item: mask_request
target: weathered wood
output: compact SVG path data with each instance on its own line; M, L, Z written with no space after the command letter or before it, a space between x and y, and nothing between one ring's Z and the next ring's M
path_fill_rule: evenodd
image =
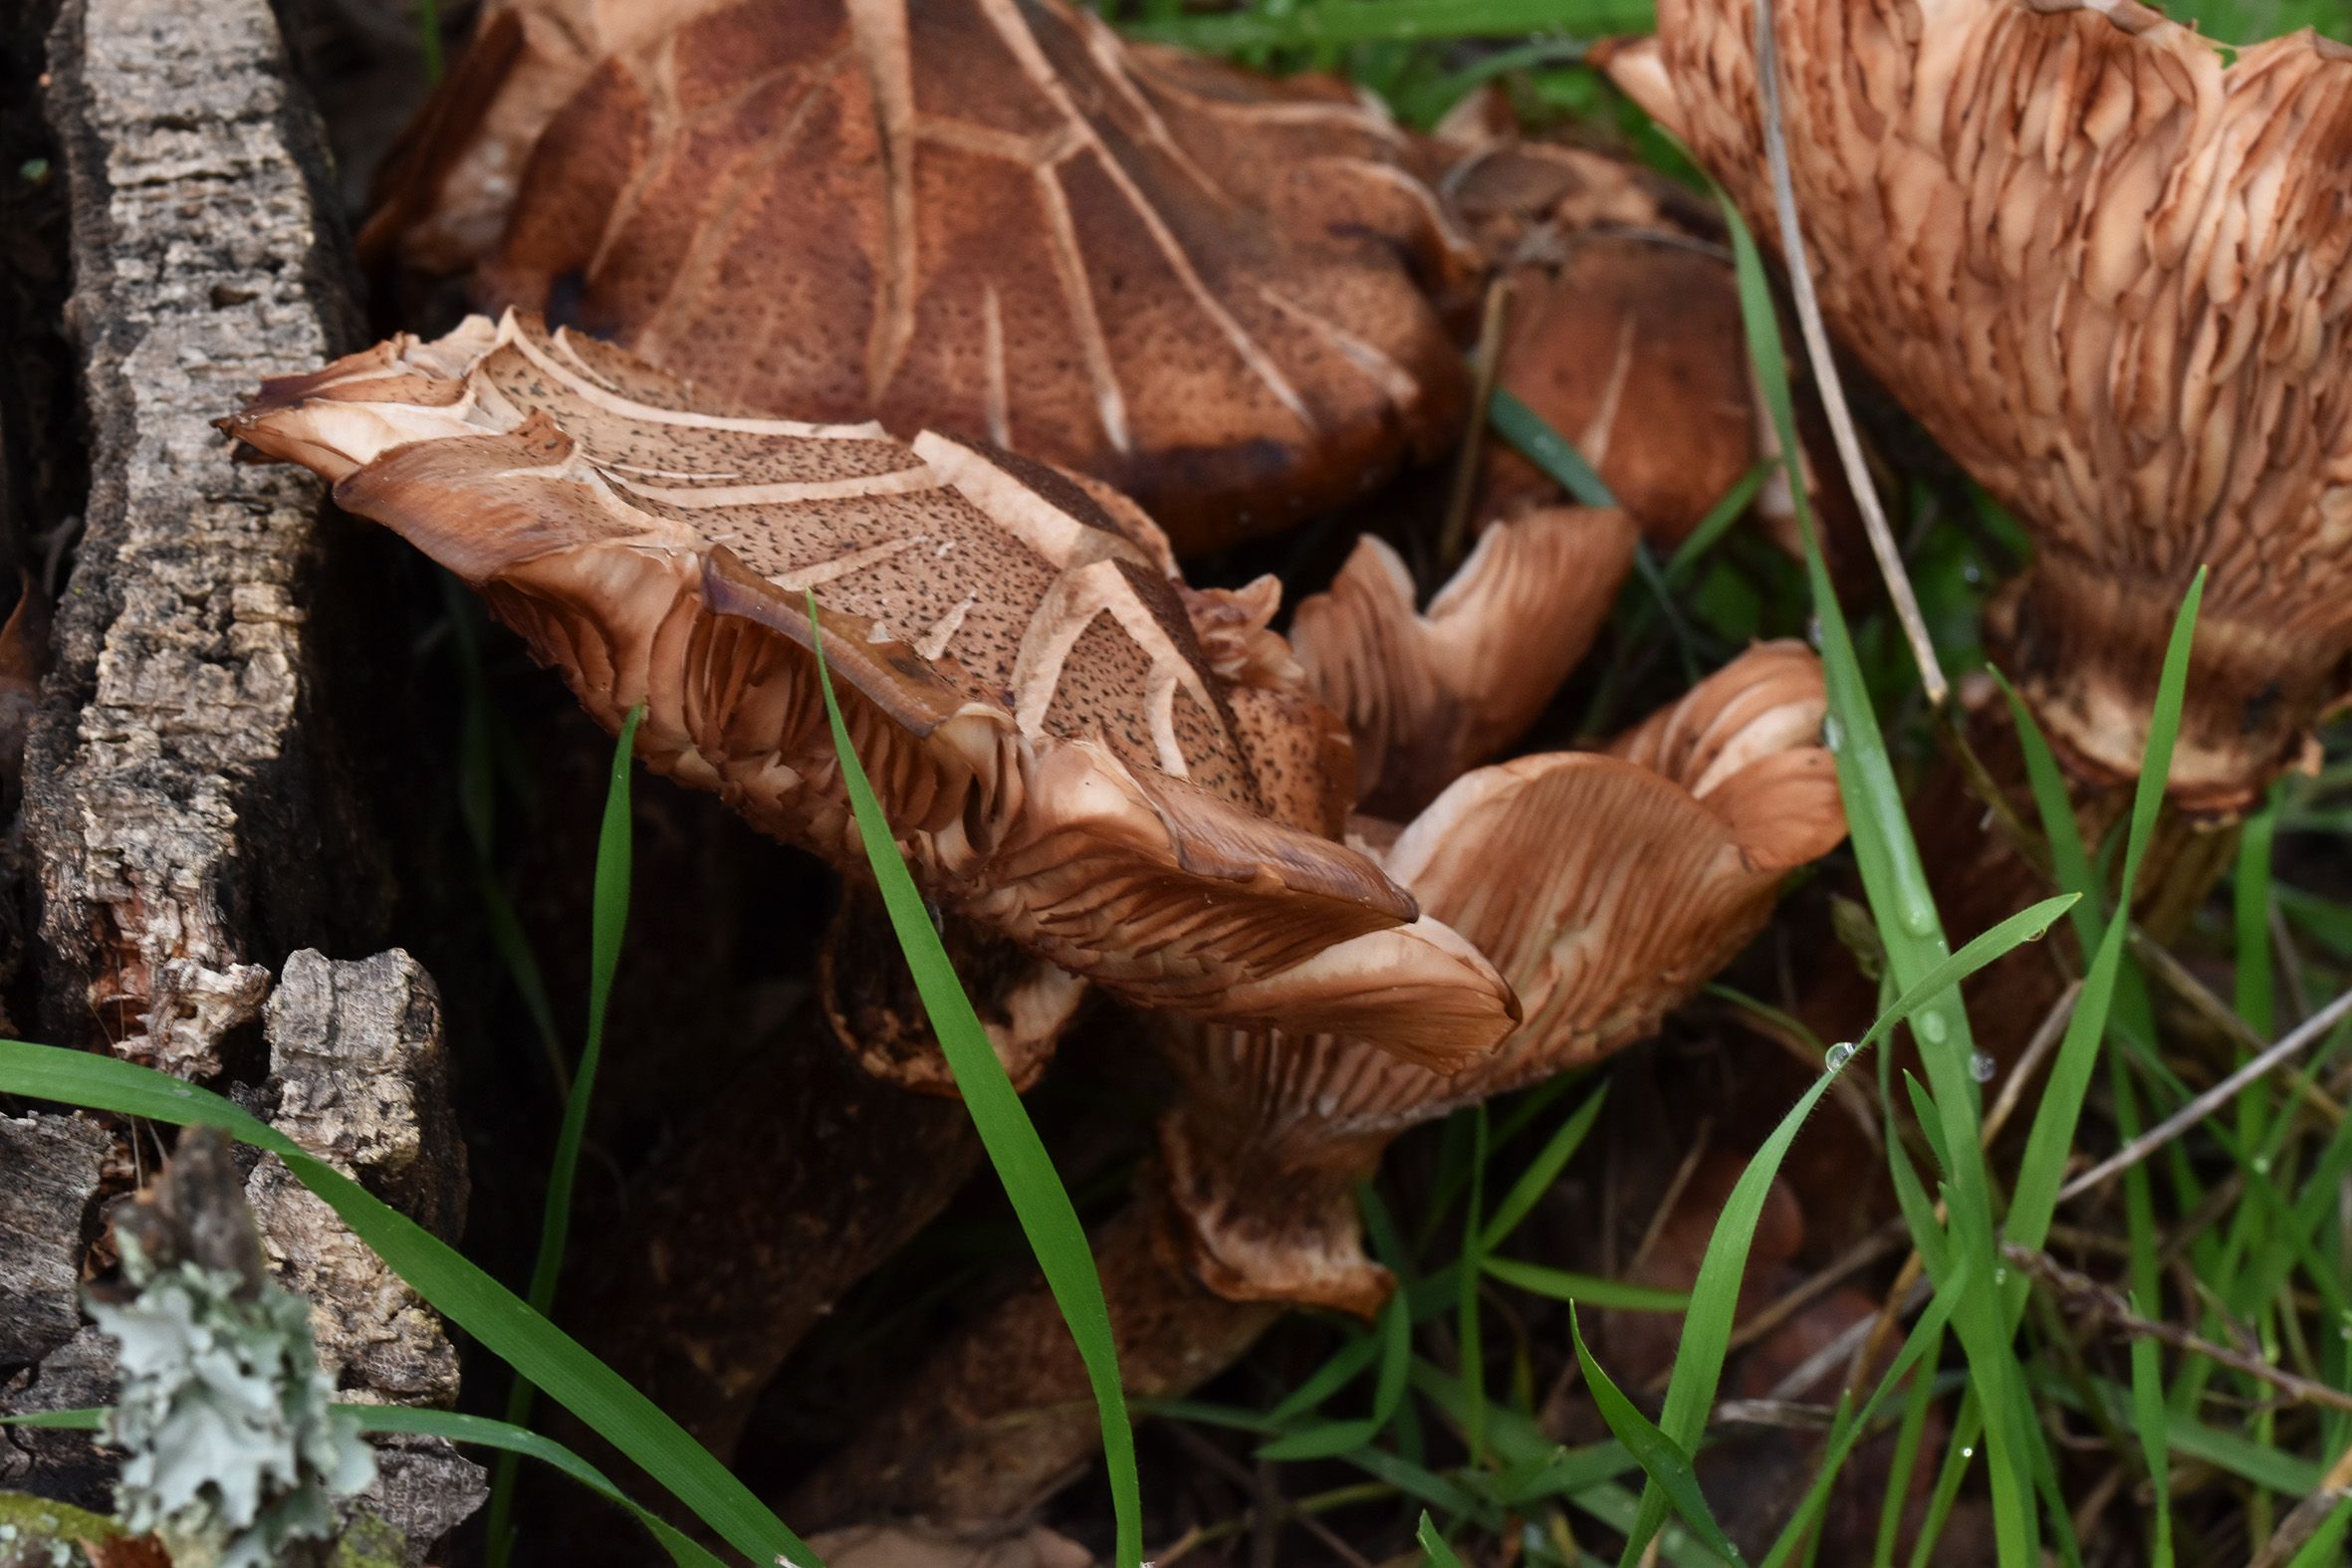
M290 1133L437 1232L454 1235L466 1203L463 1152L447 1100L437 998L428 976L403 953L338 965L299 944L372 940L383 897L349 760L377 743L333 696L357 675L328 649L332 624L367 614L333 560L321 486L307 474L238 464L212 424L260 379L347 347L354 325L321 133L267 0L64 0L48 43L46 112L62 153L71 200L74 289L65 316L81 352L92 478L78 555L56 618L53 663L30 728L21 838L36 916L33 1027L59 1045L97 1045L191 1078L234 1073ZM448 1404L457 1389L457 1356L433 1314L273 1159L248 1179L274 1270L312 1300L322 1353L350 1399ZM107 1139L97 1127L87 1162L0 1215L0 1289L38 1293L24 1345L0 1345L0 1410L102 1403L113 1382L107 1342L79 1323L76 1295ZM442 1443L387 1447L381 1482L363 1503L403 1530L415 1561L480 1503L483 1471ZM0 1484L105 1504L107 1460L71 1434L0 1436ZM48 1112L0 1138L13 1175L14 1141L73 1139L80 1122ZM223 1045L266 1014L273 1075L256 1083L251 1052Z
M428 1227L454 1236L467 1187L464 1151L447 1101L439 1004L429 976L406 953L393 951L355 962L332 962L309 949L292 956L266 1010L279 1129ZM313 1333L344 1398L447 1407L458 1394L458 1358L437 1316L333 1212L271 1155L255 1166L245 1190L262 1232L265 1255L279 1281L313 1301Z
M73 203L74 290L67 317L84 349L93 481L80 555L57 620L54 665L29 743L25 829L41 902L43 1024L53 1038L87 1037L94 1019L119 1053L191 1075L218 1071L220 1035L252 1018L262 994L252 968L326 925L328 864L304 731L311 671L305 587L318 568L321 487L307 475L236 465L211 423L259 377L330 354L348 337L350 307L319 192L324 167L317 121L296 86L267 0L68 0L51 39L49 113L65 154Z
M98 1124L73 1116L46 1115L0 1120L0 1366L23 1365L37 1360L72 1337L81 1321L78 1296L83 1238L110 1139Z

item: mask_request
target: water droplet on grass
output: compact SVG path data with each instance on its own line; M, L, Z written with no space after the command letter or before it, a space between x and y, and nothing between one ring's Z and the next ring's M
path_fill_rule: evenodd
M1841 1041L1830 1046L1825 1054L1825 1064L1829 1070L1834 1071L1843 1066L1853 1055L1856 1048L1853 1043Z
M1970 1073L1973 1079L1980 1084L1990 1083L1997 1076L1999 1065L1996 1058L1987 1052L1981 1050L1972 1054L1969 1064Z

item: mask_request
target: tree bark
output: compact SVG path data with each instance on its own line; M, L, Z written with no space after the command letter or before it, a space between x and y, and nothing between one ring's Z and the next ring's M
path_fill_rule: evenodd
M434 1230L453 1236L464 1216L463 1151L447 1101L436 997L429 977L403 953L336 965L301 943L364 948L380 937L389 884L354 762L376 754L362 665L333 654L334 628L369 620L349 556L365 542L336 535L318 481L298 470L239 464L212 424L268 376L311 367L354 343L355 326L322 138L267 0L64 0L48 42L45 109L66 168L74 284L65 319L79 349L91 477L78 553L54 619L53 661L29 727L19 841L31 906L30 1020L40 1036L217 1083ZM101 1403L112 1394L109 1344L81 1323L79 1292L104 1200L153 1160L107 1125L49 1109L1 1125L0 1411ZM312 1299L321 1349L348 1399L449 1404L457 1391L457 1358L437 1318L272 1159L248 1177L277 1273ZM483 1472L441 1442L387 1449L373 1506L405 1532L412 1561L479 1505ZM71 1434L0 1437L0 1485L107 1505L105 1456ZM269 1075L257 1047L266 1014Z

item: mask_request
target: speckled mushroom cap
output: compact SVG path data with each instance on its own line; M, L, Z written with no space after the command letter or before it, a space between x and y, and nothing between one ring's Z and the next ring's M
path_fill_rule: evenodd
M1642 1037L1761 929L1785 872L1832 849L1845 832L1831 755L1817 743L1826 701L1818 660L1799 643L1759 645L1602 754L1556 753L1524 758L1467 774L1403 830L1365 825L1387 871L1488 956L1520 993L1527 1016L1500 1047L1447 1078L1333 1038L1298 1040L1211 1026L1181 1029L1173 1054L1188 1086L1184 1102L1162 1125L1161 1147L1196 1275L1212 1289L1235 1299L1278 1299L1369 1312L1386 1296L1388 1276L1363 1258L1351 1190L1400 1130L1597 1057Z
M823 645L857 749L919 881L943 906L1139 1005L1238 1020L1308 1019L1448 1068L1493 1044L1517 1012L1493 968L1334 833L1349 797L1347 741L1333 717L1298 688L1255 614L1272 613L1271 595L1193 595L1172 575L1165 544L1132 505L1024 458L926 433L909 449L869 425L827 426L742 416L611 348L514 317L473 320L434 343L403 336L316 372L275 382L223 428L260 451L320 471L345 509L385 524L466 579L609 729L642 702L637 751L651 768L720 794L757 826L857 874L865 866L818 686L807 593L823 608Z
M361 258L371 263L390 255L421 271L445 274L467 271L493 251L505 229L526 164L545 126L607 58L659 37L717 0L485 0L478 11L474 37L458 57L452 72L394 143L376 180L373 209L357 240Z
M1497 381L1574 445L1651 540L1668 549L1682 542L1758 462L1777 455L1777 443L1756 391L1744 335L1736 278L1717 215L1679 187L1627 160L1587 149L1504 135L1454 145L1455 155L1439 184L1441 196L1512 287ZM1558 484L1505 441L1486 445L1473 516L1487 518L1561 499ZM1756 502L1777 538L1798 549L1786 480L1776 473Z
M1372 535L1361 538L1328 590L1299 602L1290 638L1312 690L1345 720L1356 745L1360 809L1388 819L1410 817L1468 769L1494 757L1526 731L1589 647L1631 565L1638 534L1631 520L1615 509L1542 508L1488 526L1464 563L1424 610L1417 609L1412 576L1395 551Z
M503 238L477 278L481 305L546 310L741 405L823 420L878 419L903 436L928 427L1094 474L1136 498L1188 552L1280 526L1371 488L1412 454L1436 456L1456 435L1466 406L1466 369L1427 295L1453 299L1480 265L1409 166L1411 150L1380 109L1326 84L1278 84L1170 50L1128 46L1090 13L1052 0L728 0L679 6L680 20L605 59L540 133ZM402 188L437 185L423 156Z
M2167 633L2197 565L2211 563L2171 789L2190 807L2241 806L2297 752L2352 640L2352 53L2305 33L2243 49L2230 65L2210 43L2132 1L1938 0L1932 5L1786 0L1775 11L1794 191L1829 325L1958 460L2035 529L2039 557L1996 618L2001 652L2073 766L2098 781L2136 773ZM1660 0L1659 35L1612 58L1611 74L1725 182L1762 233L1776 234L1760 126L1749 0Z

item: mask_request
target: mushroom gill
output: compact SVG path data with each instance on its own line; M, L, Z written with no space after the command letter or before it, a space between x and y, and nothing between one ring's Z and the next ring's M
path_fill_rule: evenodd
M2094 784L2137 773L2167 632L2195 569L2211 564L2170 788L2192 810L2241 807L2299 753L2352 645L2352 52L2304 33L2242 49L2229 65L2211 43L2131 0L1952 0L1934 7L1786 0L1774 13L1793 188L1828 325L1948 451L2035 530L2038 558L1996 610L1996 643L2074 770ZM1616 52L1608 69L1730 188L1760 233L1777 235L1762 145L1750 0L1661 0L1658 37Z
M1349 797L1347 737L1267 655L1209 661L1191 616L1197 602L1224 650L1253 646L1231 596L1195 595L1170 575L1165 543L1132 506L1013 454L926 433L909 449L871 427L746 417L611 348L511 314L498 324L476 317L437 342L402 336L316 372L275 381L223 428L266 455L304 463L333 481L339 505L389 527L468 581L609 729L642 702L637 754L654 770L720 794L757 827L859 875L865 863L825 720L807 594L823 606L823 644L853 740L919 882L943 907L1131 1002L1255 1026L1343 1027L1442 1068L1473 1056L1508 1030L1517 1008L1494 971L1334 833Z
M1467 774L1403 830L1367 822L1389 868L1520 988L1527 1017L1500 1047L1447 1078L1342 1039L1180 1024L1168 1046L1182 1085L1135 1203L1096 1234L1096 1252L1128 1387L1139 1396L1177 1397L1232 1365L1289 1305L1375 1311L1393 1281L1363 1255L1352 1194L1399 1132L1449 1111L1600 1057L1640 1038L1763 927L1783 874L1834 846L1845 832L1831 759L1815 739L1826 701L1817 661L1799 644L1756 648L1605 753L1536 755ZM1084 1377L1050 1295L1036 1284L977 1317L912 1373L902 1394L805 1483L790 1507L813 1524L907 1514L966 1529L1013 1518L1067 1478L1095 1439Z
M1394 549L1368 534L1360 539L1328 590L1301 600L1294 616L1291 643L1313 691L1345 720L1355 741L1360 809L1396 819L1417 811L1467 769L1491 759L1523 734L1589 648L1632 562L1638 535L1630 519L1615 509L1540 508L1485 528L1469 558L1424 610L1416 610L1412 575Z
M1444 452L1465 414L1468 375L1439 316L1466 295L1480 263L1410 167L1415 152L1378 105L1326 80L1274 82L1168 49L1127 44L1090 12L1054 0L682 0L659 27L633 27L535 133L505 225L475 281L482 306L540 310L606 336L707 391L751 407L969 437L1091 474L1134 496L1190 551L1283 525L1369 489L1406 459ZM419 144L378 226L430 236L486 204L454 95L544 98L551 75L524 52L500 89L496 65L462 69L426 114L455 126ZM506 12L487 17L477 51L495 46Z

